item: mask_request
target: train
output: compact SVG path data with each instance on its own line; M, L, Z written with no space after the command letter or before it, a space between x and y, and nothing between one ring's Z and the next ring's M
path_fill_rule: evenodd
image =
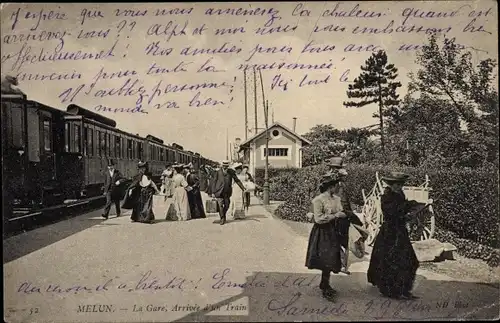
M216 162L204 157L198 152L187 151L177 143L167 144L161 139L152 135L144 137L119 129L114 120L74 104L67 106L66 111L54 108L36 101L28 100L25 94L1 94L2 127L3 209L4 222L32 213L38 210L66 203L101 196L103 191L104 177L108 159L114 159L116 166L125 177L130 179L136 174L138 161L147 161L154 181L159 182L161 174L167 163L192 163L197 170L203 165L215 166Z

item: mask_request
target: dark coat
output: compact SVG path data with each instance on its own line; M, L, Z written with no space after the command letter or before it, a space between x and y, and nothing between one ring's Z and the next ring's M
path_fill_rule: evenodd
M335 213L342 211L340 197L336 196L335 197L329 196L329 193L322 193L313 199L312 203L315 223L310 233L308 247L306 257L306 266L310 269L328 270L338 274L341 268L341 253L339 232L335 220Z
M211 180L211 187L210 191L216 198L231 197L232 195L232 190L233 180L238 184L243 191L246 191L243 185L236 175L235 171L228 168L225 174L222 169L220 169L213 173Z
M395 193L387 187L381 198L381 206L384 220L379 232L375 240L369 267L367 274L368 281L379 288L380 292L388 296L400 296L405 293L411 291L419 264L417 257L411 243L406 226L408 219L408 213L424 204L413 201L407 201L403 193Z
M142 174L136 174L133 179L131 183L126 190L126 193L124 201L122 207L124 209L133 209L139 199L140 195L140 182L142 178ZM130 189L134 189L133 190L131 195L128 194Z
M115 169L112 178L108 169L105 172L104 193L106 194L109 192L111 193L112 199L121 199L123 188L120 186L126 179L124 178L119 170ZM120 185L117 185L116 184L117 181L119 181Z

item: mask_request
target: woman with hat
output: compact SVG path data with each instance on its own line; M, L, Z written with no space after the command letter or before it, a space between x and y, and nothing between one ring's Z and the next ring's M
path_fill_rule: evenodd
M166 201L173 196L172 181L173 171L172 164L170 163L165 165L165 169L162 173L161 177L162 185L160 190L165 196L165 201Z
M384 220L374 243L367 276L369 282L378 288L382 295L392 298L399 298L410 299L415 298L411 293L419 263L411 243L406 226L409 212L424 205L415 201L407 201L402 190L404 184L408 177L408 175L401 173L393 172L388 176L381 178L388 185L381 197L381 207Z
M153 223L154 219L153 206L153 194L160 194L160 193L155 184L151 179L151 174L148 170L148 164L145 162L138 162L138 169L139 173L135 176L131 184L128 188L128 193L124 202L122 208L127 209L132 209L132 213L131 218L132 222Z
M204 207L200 190L200 180L196 173L194 166L191 162L185 167L186 171L186 181L192 189L187 192L191 216L192 219L206 218Z
M324 297L332 302L336 292L330 285L330 272L339 273L341 269L341 251L340 240L335 223L335 219L347 217L342 210L341 198L338 193L340 187L338 176L333 172L329 172L322 177L320 188L320 194L312 200L314 225L310 234L306 259L306 266L310 269L320 269L322 273L320 288Z
M176 220L185 221L191 219L191 215L188 200L187 191L191 189L188 184L183 174L184 170L184 165L180 164L176 164L172 166L173 168L172 184L173 190L173 199L172 203L167 212L166 219L169 220Z
M241 219L245 218L244 189L243 191L235 180L232 187L233 195L231 199L229 209L230 213L234 219ZM230 166L230 170L233 171L242 184L245 185L246 180L246 176L242 173L243 167L242 163L237 162Z

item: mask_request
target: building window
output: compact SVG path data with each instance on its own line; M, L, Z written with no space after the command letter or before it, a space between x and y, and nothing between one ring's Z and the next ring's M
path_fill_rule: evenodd
M272 136L274 137L278 137L280 134L279 130L276 129L272 131Z
M269 148L269 157L287 157L289 148ZM266 156L267 152L266 148L264 148L264 157Z

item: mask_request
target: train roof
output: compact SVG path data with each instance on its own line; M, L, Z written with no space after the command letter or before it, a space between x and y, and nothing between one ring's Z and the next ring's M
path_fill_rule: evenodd
M137 139L146 140L171 150L175 150L181 153L193 155L204 159L210 162L215 162L200 154L189 151L185 151L183 147L177 143L173 143L170 145L165 144L163 140L154 136L148 134L145 138L139 135L127 132L116 127L116 122L109 118L83 108L75 104L70 104L65 111L61 109L54 108L34 100L28 100L26 94L11 94L1 93L1 101L23 101L28 105L34 105L46 111L48 111L62 115L66 120L85 120L85 122L93 124Z
M99 114L83 108L75 104L70 104L67 108L67 113L71 114L72 115L80 115L86 117L87 119L91 119L96 121L114 128L117 126L116 121Z

